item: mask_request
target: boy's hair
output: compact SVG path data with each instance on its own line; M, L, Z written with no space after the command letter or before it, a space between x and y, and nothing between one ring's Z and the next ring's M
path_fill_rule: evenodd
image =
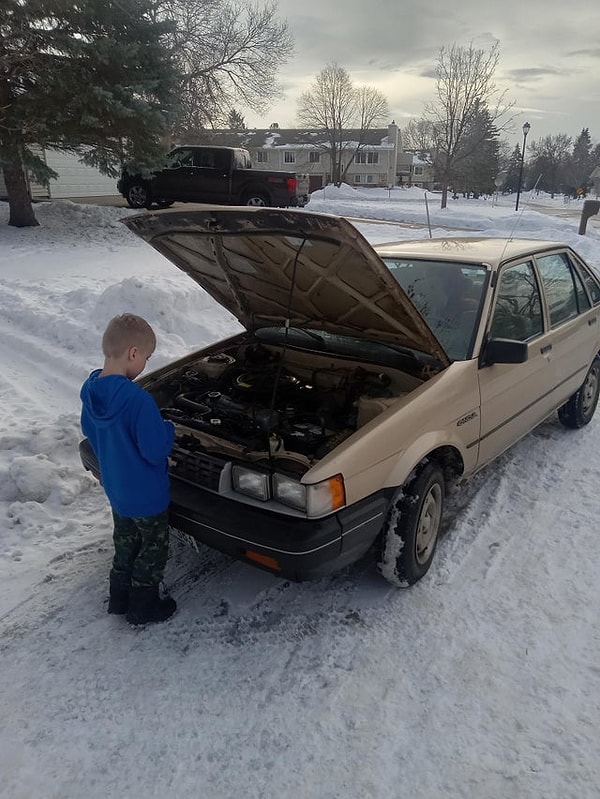
M135 346L147 348L153 351L156 345L156 338L151 326L142 317L129 313L125 313L110 320L103 335L102 342L103 355L108 358L117 358L124 354L130 347Z

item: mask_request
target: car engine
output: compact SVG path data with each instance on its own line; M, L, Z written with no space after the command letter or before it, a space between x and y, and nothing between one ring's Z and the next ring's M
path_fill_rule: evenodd
M267 463L277 459L278 468L286 467L294 473L302 473L351 435L363 424L394 401L390 375L359 367L333 366L309 369L284 365L277 352L260 344L252 344L232 354L223 352L205 356L169 382L168 402L160 402L162 416L177 424L178 433L172 459L189 459L201 450L242 460Z

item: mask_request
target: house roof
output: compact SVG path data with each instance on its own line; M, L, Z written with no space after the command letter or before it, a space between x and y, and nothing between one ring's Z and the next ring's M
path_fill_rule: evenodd
M326 130L312 129L291 129L271 128L269 129L248 129L240 131L224 130L206 130L198 137L199 143L207 143L253 149L296 147L300 146L313 147L325 146L328 142ZM393 143L389 140L387 127L362 131L362 139L364 146L393 147ZM344 132L346 141L358 143L361 139L361 129L349 129Z

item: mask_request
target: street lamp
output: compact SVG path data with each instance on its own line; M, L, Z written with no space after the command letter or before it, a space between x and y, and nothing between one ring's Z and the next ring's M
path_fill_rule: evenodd
M523 170L527 136L530 130L531 126L528 122L525 122L522 127L523 133L523 146L521 156L519 177L518 186L517 196L516 200L515 211L518 211L519 205L519 201L521 190Z

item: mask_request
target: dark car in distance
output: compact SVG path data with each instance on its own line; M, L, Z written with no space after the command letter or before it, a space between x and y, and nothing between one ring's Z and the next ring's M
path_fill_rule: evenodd
M213 204L282 207L302 207L308 199L306 191L301 187L294 172L253 169L249 153L246 149L220 146L184 145L174 149L167 155L164 166L147 175L124 169L116 186L131 208L150 208L153 204L163 208L170 206L176 201Z

